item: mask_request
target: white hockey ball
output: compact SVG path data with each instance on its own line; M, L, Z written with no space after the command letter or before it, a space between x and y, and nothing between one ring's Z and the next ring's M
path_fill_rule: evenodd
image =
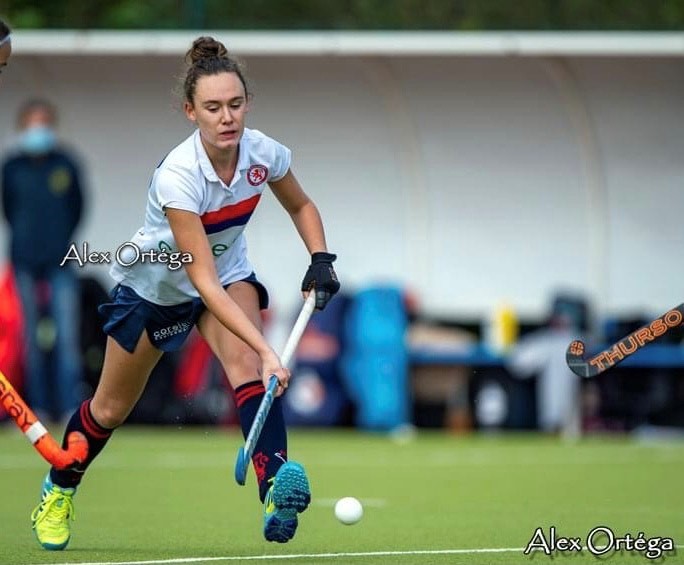
M351 525L360 521L363 515L363 508L359 500L353 497L344 497L337 501L334 508L334 513L337 519L342 523L346 525Z

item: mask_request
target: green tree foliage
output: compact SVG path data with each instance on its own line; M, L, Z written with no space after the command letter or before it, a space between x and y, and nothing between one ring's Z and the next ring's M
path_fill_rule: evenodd
M106 29L193 29L372 30L678 30L684 29L684 0L146 0L0 0L0 17L6 17L12 25L19 28Z

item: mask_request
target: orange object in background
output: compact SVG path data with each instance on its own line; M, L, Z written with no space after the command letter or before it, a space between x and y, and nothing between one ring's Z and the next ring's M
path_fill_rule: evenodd
M47 462L59 469L65 469L82 462L87 458L88 450L88 441L81 432L74 432L69 435L66 450L62 449L20 396L2 372L0 372L0 403L8 414L12 417L16 424Z
M0 271L0 370L12 376L12 383L18 390L22 390L23 378L23 359L24 351L23 328L23 317L20 297L16 286L12 269L7 265Z

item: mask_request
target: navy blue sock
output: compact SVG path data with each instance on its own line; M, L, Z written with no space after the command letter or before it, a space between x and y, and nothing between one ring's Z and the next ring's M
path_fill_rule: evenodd
M262 503L270 486L268 480L276 475L278 470L287 460L287 436L280 398L275 398L272 405L260 436L255 446L252 461L257 479L260 499ZM253 421L265 392L264 386L261 381L253 381L239 386L235 390L236 399L243 436L247 437Z
M58 470L52 466L50 476L53 483L63 488L74 488L79 485L85 471L89 465L102 450L112 434L113 430L102 427L95 421L90 410L90 398L81 404L69 421L65 430L62 447L67 448L66 439L70 433L76 431L81 432L88 440L88 455L86 460L76 468L67 470Z

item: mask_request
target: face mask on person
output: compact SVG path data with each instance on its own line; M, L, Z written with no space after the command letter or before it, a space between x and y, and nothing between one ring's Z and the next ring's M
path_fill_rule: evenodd
M24 130L19 137L19 145L22 150L31 155L36 156L45 154L52 150L56 144L56 137L54 131L50 128L46 126L33 126Z

